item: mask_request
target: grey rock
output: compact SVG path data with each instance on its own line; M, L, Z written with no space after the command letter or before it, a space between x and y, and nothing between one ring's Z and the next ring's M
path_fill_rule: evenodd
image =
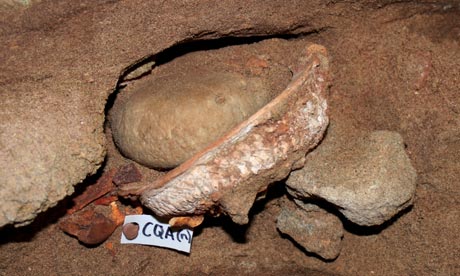
M413 203L416 185L416 173L405 151L401 135L395 132L387 131L377 131L369 133L331 126L327 136L320 146L315 151L308 155L305 167L300 170L292 172L287 182L289 192L295 197L300 198L319 197L337 206L339 211L349 220L359 225L366 226L380 225Z
M295 206L293 203L286 200L283 203L282 209L277 220L277 227L279 231L289 236L307 251L318 255L325 259L330 260L337 258L342 248L343 228L341 221L334 215L327 212L315 205L311 204L302 204L300 201L295 203L301 204L301 206Z

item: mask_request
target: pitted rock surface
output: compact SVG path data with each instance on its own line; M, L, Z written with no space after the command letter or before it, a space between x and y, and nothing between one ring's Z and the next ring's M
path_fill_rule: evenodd
M390 219L402 210L411 205L414 197L416 184L416 173L405 151L401 135L395 132L387 131L377 131L369 133L356 130L352 136L344 134L352 131L345 131L332 124L326 137L316 150L308 155L305 167L292 173L287 181L288 189L293 196L299 198L317 197L325 200L333 204L351 221L359 225L366 226L379 225Z
M295 204L288 200L282 200L282 209L277 219L277 227L279 231L289 236L307 251L318 255L325 259L330 260L335 259L340 253L342 247L343 227L339 218L315 205L311 204L305 204L298 200Z
M168 75L151 81L140 87L127 101L120 112L116 113L112 124L113 136L117 145L126 156L139 163L149 167L158 168L171 168L177 166L224 134L236 125L247 118L270 101L270 90L259 78L245 78L242 74L225 72L209 72L202 69L188 74Z

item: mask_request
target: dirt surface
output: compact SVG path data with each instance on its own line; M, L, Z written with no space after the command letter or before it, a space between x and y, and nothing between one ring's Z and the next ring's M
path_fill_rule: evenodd
M280 35L279 39L255 41L251 38L223 40L219 43L209 42L218 51L227 47L221 59L230 60L241 59L240 52L254 45L255 52L272 56L272 60L283 60L288 64L297 57L304 44L315 42L323 45L329 50L333 78L328 100L331 120L338 124L348 124L364 130L392 130L402 134L409 155L418 175L415 205L390 222L378 228L363 228L344 221L345 232L341 254L335 261L326 262L303 251L276 230L276 218L279 212L279 202L284 193L283 182L270 188L267 198L254 206L250 224L244 227L235 225L227 218L208 219L196 230L190 256L166 249L119 244L121 229L117 229L108 241L99 246L88 248L59 230L56 223L65 213L67 199L39 216L33 224L19 229L7 227L0 231L0 275L291 275L460 275L460 211L459 207L460 143L460 84L460 3L453 1L416 3L399 1L340 2L332 1L325 4L311 3L311 11L318 12L318 19L296 6L277 5L254 1L244 5L236 16L242 20L262 14L268 15L249 27L224 20L235 7L225 2L218 8L192 5L184 8L173 0L152 14L160 18L157 23L170 24L159 32L151 31L154 26L140 24L128 30L121 23L107 21L84 22L85 13L108 14L116 8L135 21L138 14L135 5L143 5L144 1L108 1L96 6L84 1L75 1L74 7L66 8L43 0L33 9L28 10L30 20L27 26L31 35L20 38L31 44L46 32L54 32L61 21L76 29L82 26L109 24L114 31L106 36L95 37L81 32L81 37L67 45L91 42L91 52L112 43L113 47L105 47L105 55L96 59L106 67L93 69L103 81L97 81L93 91L99 91L94 104L89 104L88 111L103 107L111 86L116 84L118 76L112 66L122 69L143 56L139 49L147 46L137 41L123 45L114 41L133 32L175 34L144 51L145 55L158 53L180 38L235 36ZM114 147L108 125L106 131L108 154L103 171L127 162ZM68 52L68 57L78 64L72 73L60 76L67 84L84 77L86 68L78 60L79 52ZM13 38L23 31L24 26L16 22L12 12L2 23L1 34ZM37 65L59 72L54 66L46 67L47 61L44 57L32 66L21 59L9 60L25 67L10 72L16 78L21 70L32 72ZM222 20L207 28L203 20L209 12ZM3 54L17 55L12 44L8 44ZM54 51L65 51L66 47L58 47ZM167 21L174 13L176 21ZM43 80L36 79L31 81L43 84ZM204 57L203 64L212 67ZM121 52L129 53L115 58ZM280 16L272 15L277 10Z

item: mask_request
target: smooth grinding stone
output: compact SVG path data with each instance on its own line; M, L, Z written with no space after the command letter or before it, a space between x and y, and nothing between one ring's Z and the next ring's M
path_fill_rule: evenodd
M224 134L239 123L243 121L271 100L270 89L264 85L262 80L254 78L248 79L239 74L223 72L193 71L185 75L178 74L170 75L155 79L138 89L114 115L112 126L113 135L115 142L124 155L139 163L152 168L171 168L177 166Z

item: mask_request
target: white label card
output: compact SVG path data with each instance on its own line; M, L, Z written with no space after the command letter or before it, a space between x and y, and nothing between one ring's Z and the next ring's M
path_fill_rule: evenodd
M139 226L137 236L135 233L134 238L128 239L123 232L120 240L122 244L137 244L150 245L169 248L184 252L190 253L191 244L193 236L193 231L189 229L171 229L169 224L158 222L153 216L147 215L129 215L125 217L124 226L128 224L136 224Z

